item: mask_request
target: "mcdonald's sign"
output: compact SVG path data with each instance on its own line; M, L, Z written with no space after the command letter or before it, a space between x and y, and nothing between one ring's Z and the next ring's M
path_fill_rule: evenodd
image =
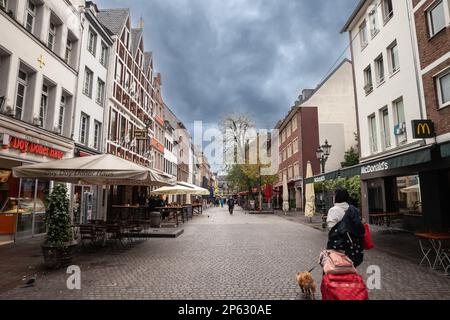
M435 136L435 132L434 123L430 120L413 120L412 122L413 134L413 138L416 139L427 139L434 138Z

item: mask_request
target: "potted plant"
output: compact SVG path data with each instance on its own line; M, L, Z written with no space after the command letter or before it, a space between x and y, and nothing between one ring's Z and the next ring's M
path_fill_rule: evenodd
M45 243L42 246L45 264L49 268L60 268L70 265L72 259L77 245L76 241L74 241L71 225L71 220L69 212L69 201L67 188L65 185L57 184L54 188L47 200L48 202L48 207L45 221L47 229L47 234Z

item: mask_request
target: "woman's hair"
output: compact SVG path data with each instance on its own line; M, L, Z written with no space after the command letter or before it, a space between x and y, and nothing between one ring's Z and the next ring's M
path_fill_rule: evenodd
M347 202L347 204L350 200L350 197L348 192L347 190L342 188L339 188L335 190L335 203L343 203Z

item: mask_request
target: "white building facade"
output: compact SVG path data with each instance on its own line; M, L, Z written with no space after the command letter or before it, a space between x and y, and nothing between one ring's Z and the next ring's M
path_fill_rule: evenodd
M2 146L0 151L1 193L0 198L1 206L0 217L1 221L0 240L11 240L31 237L45 232L44 216L45 212L44 200L52 186L52 183L31 179L17 179L12 176L11 168L25 164L42 162L73 157L74 144L72 139L74 114L76 103L80 45L82 32L78 8L85 3L81 1L6 0L1 2L0 15L0 102L1 106L0 123L0 131Z
M355 99L355 94L353 82L353 70L351 61L345 59L328 76L304 101L300 101L300 106L305 107L312 106L317 107L318 112L319 132L319 141L322 146L327 140L332 147L330 156L326 163L326 171L333 171L341 168L341 164L345 159L345 152L351 149L352 147L356 149L356 141L357 125Z

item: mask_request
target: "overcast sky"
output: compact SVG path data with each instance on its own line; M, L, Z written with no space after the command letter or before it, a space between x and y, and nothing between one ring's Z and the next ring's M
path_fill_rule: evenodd
M359 0L146 0L96 0L100 8L130 8L134 27L141 16L145 22L145 49L154 53L155 67L163 76L163 98L183 122L190 127L193 121L200 120L209 125L216 123L229 112L247 113L260 128L273 128L278 120L284 117L304 88L314 88L326 75L348 44L348 36L339 32Z

